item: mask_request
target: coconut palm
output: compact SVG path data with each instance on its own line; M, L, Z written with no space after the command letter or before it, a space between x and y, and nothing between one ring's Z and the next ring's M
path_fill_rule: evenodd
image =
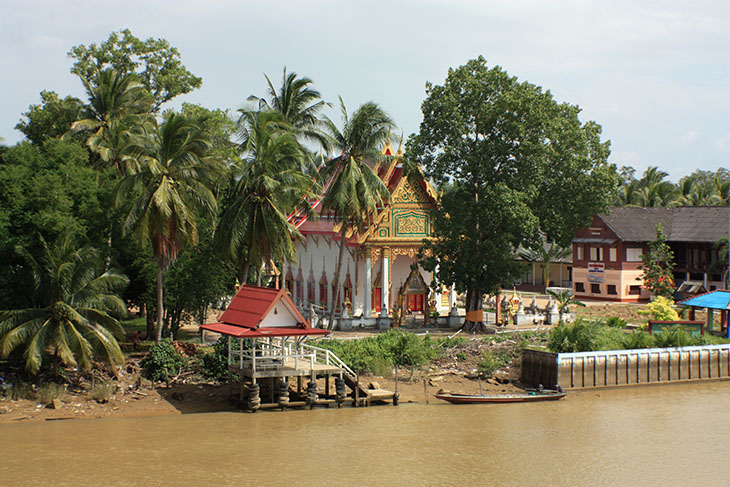
M524 260L533 264L539 263L543 263L542 271L543 275L543 283L546 287L549 285L550 271L551 263L558 262L572 254L572 249L558 246L554 243L550 243L549 246L543 243L535 250L530 249L519 252L520 257Z
M196 220L197 212L214 213L217 202L209 186L222 171L222 165L216 159L206 156L210 144L198 125L179 114L169 113L160 127L155 125L147 137L140 140L135 149L139 156L140 170L127 175L118 184L116 192L116 202L120 207L128 196L132 195L131 205L123 226L125 235L134 229L143 243L150 243L157 266L157 321L156 340L161 341L163 313L163 272L173 264L183 246L188 243L196 245L198 236Z
M311 87L312 80L305 77L300 77L294 72L288 74L284 67L281 87L278 92L267 75L264 75L268 84L268 92L269 100L253 95L249 96L248 100L258 102L260 110L274 110L280 113L299 137L317 142L327 149L331 146L329 139L321 130L322 122L318 114L328 104L322 100L319 92Z
M557 303L559 311L559 323L563 323L563 315L564 315L570 312L570 306L575 305L581 307L586 307L585 303L582 302L575 299L574 298L571 290L556 291L552 290L548 290L547 293L555 299Z
M236 175L237 181L230 194L228 205L222 216L217 235L218 245L228 255L243 265L242 280L247 283L250 266L257 268L271 260L280 261L296 261L295 240L302 238L301 234L288 220L288 214L298 206L307 206L315 188L308 173L314 172L315 168L307 152L300 144L290 126L279 112L272 110L259 111L241 110L240 124L243 156ZM245 251L247 258L242 262Z
M139 82L134 74L123 74L110 68L99 72L93 79L80 77L87 93L88 103L82 110L82 118L73 123L67 135L86 130L91 132L86 143L92 151L99 155L101 164L116 167L122 177L127 171L126 163L130 160L131 135L143 124L151 121L149 114L151 98L144 86Z
M340 97L340 104L343 126L341 131L329 118L325 118L325 130L332 139L336 149L341 150L341 155L330 161L321 172L322 181L331 181L328 189L321 202L323 212L330 212L340 224L340 248L332 287L336 289L330 316L330 324L334 324L334 316L339 293L339 283L346 238L349 229L354 228L361 229L380 205L389 200L390 195L383 182L366 162L376 160L381 157L381 149L388 140L390 132L394 125L389 116L374 102L368 102L362 105L349 117L344 103Z
M77 248L68 232L51 246L41 237L41 255L38 260L23 248L17 249L32 271L35 293L35 307L26 309L0 311L0 354L5 357L18 348L23 348L26 369L35 375L49 356L57 375L59 365L76 366L87 371L95 359L101 358L113 366L123 363L123 356L117 341L123 332L119 322L113 317L126 315L126 306L116 293L124 289L128 282L127 278L113 270L102 271L104 262L92 247Z

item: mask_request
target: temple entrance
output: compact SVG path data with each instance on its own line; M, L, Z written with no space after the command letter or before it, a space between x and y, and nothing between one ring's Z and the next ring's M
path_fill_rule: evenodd
M424 298L425 294L413 294L411 295L407 295L407 307L410 312L424 312Z
M399 322L401 326L409 326L413 327L424 326L428 325L428 317L427 308L429 289L418 270L418 267L414 267L406 280L399 290L398 301L401 310Z
M380 313L382 305L382 287L381 285L382 281L382 277L381 272L378 272L372 290L372 311L375 313Z

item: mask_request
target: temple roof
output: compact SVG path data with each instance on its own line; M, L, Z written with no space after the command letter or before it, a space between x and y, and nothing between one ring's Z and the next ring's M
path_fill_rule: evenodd
M392 196L403 177L403 170L400 158L403 156L402 141L396 153L389 141L382 151L385 156L393 156L382 162L365 161L384 183ZM333 219L324 217L314 221L302 210L289 214L289 220L302 234L317 234L333 236L339 233L340 224ZM337 173L334 172L326 183L320 195L310 201L310 205L318 215L322 215L321 200L328 193ZM421 178L420 185L429 198L435 203L436 197L435 192L425 180ZM347 245L358 245L358 236L352 231L348 236ZM372 217L372 223L391 206L387 203ZM320 172L324 167L324 160L319 169ZM330 160L335 163L337 158Z

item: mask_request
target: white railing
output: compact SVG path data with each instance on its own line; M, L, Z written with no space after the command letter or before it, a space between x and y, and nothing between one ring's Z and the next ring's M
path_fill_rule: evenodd
M318 363L339 368L354 377L355 373L335 354L330 350L303 343L297 344L291 340L277 338L275 339L256 339L251 349L233 350L229 340L229 365L238 364L240 369L250 369L254 372L275 369L284 365L290 360L294 360L294 368L298 369L301 361L309 362L309 368L314 369L314 364Z
M315 356L316 362L338 367L342 369L352 376L356 375L339 357L330 350L307 344L302 344L301 347L306 350L312 350Z

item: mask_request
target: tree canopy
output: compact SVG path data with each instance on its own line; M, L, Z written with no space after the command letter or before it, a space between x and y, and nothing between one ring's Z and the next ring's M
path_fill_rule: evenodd
M496 293L502 284L510 282L522 273L522 265L515 262L514 255L518 245L535 249L540 243L542 234L549 235L559 246L568 246L578 228L588 225L592 215L605 210L614 197L618 182L616 168L608 163L609 143L600 141L601 127L594 122L580 123L578 106L556 102L550 92L527 82L520 82L499 67L489 68L485 59L481 57L455 69L450 69L443 85L426 84L427 97L422 105L423 118L419 132L408 140L407 155L423 167L427 176L445 188L434 219L433 242L425 244L432 256L424 260L424 265L434 269L438 263L437 281L446 284L456 283L458 290L467 290L467 311L480 311L484 292ZM480 320L479 314L474 314L475 321L467 319L467 327Z
M109 67L123 74L135 73L153 97L153 111L157 111L161 105L179 95L187 93L201 86L202 79L192 74L181 62L179 51L166 40L149 38L144 41L134 36L128 28L117 32L112 32L107 40L99 44L93 43L88 46L84 45L74 46L67 55L75 61L71 71L84 79L94 81L100 72Z

